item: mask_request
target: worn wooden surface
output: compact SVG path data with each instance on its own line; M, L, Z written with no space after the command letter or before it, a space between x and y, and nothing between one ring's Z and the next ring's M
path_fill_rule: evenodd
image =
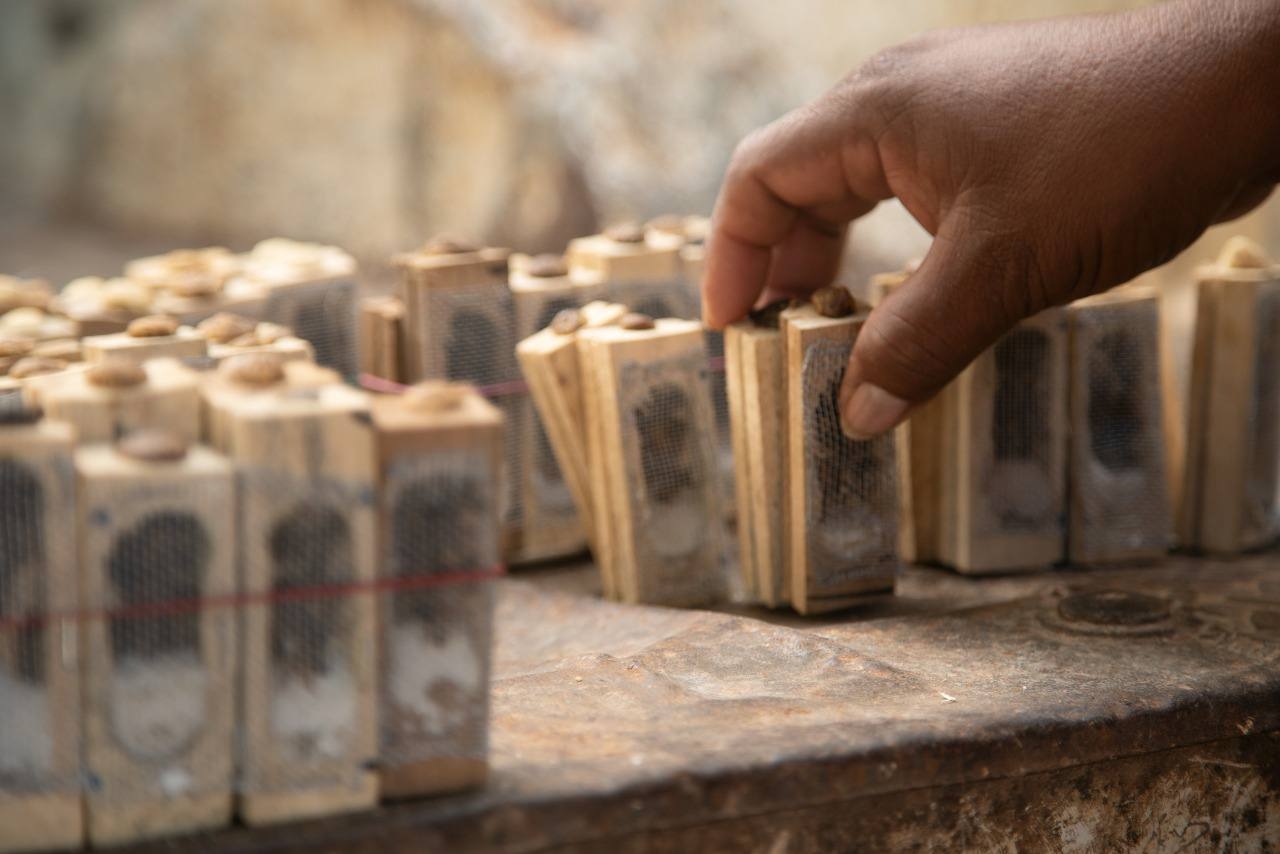
M490 785L475 795L403 804L363 814L262 831L234 829L170 844L165 850L262 851L302 849L328 851L676 851L703 850L818 851L923 846L1087 851L1232 845L1247 851L1280 832L1280 563L1273 555L1228 563L1172 558L1159 566L971 579L924 567L906 570L897 596L817 619L745 608L732 612L685 611L604 603L594 595L595 575L589 568L551 568L502 581L498 603ZM1170 617L1138 596L1066 601L1077 591L1101 588L1150 595L1168 602Z

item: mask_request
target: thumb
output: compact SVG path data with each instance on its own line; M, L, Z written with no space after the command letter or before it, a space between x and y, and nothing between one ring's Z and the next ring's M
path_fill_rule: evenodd
M840 403L843 430L853 438L869 438L884 433L903 421L914 407L928 400L1014 325L1039 310L1034 297L1045 292L1038 278L1031 278L1036 268L1028 247L1019 241L967 240L941 229L921 267L874 308L859 332L841 388Z

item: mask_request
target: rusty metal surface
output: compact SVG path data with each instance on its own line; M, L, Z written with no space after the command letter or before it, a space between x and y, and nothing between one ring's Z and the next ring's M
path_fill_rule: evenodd
M265 831L232 830L166 845L201 850L795 851L923 846L1067 850L1255 848L1280 836L1280 564L1274 556L1223 563L1174 558L1159 567L1067 572L977 580L917 567L903 575L899 596L816 621L744 608L733 614L619 606L590 597L591 577L581 570L553 569L502 582L495 667L492 785L475 795L384 808L374 813Z

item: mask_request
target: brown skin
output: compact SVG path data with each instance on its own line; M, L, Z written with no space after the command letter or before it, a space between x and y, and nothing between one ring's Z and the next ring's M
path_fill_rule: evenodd
M704 317L715 328L741 318L754 306L785 296L805 296L836 276L849 223L894 196L936 239L918 271L871 313L852 354L840 399L845 430L861 438L891 429L1019 321L1049 307L1110 288L1174 257L1213 224L1240 216L1265 200L1280 179L1280 0L1179 0L1138 11L936 32L884 51L816 101L749 135L735 151L714 213L704 283Z

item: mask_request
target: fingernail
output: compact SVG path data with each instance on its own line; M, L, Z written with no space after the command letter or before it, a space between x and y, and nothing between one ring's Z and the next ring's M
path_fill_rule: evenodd
M905 418L910 407L908 402L871 383L862 383L854 391L842 410L841 428L850 439L865 440L877 436L893 428Z

